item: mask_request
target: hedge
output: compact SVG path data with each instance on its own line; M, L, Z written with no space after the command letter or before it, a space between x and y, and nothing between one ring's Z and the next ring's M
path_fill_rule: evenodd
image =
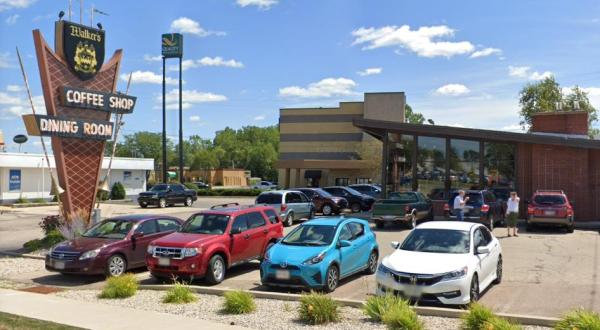
M197 196L257 196L263 191L256 189L214 189L210 190L206 189L197 189Z

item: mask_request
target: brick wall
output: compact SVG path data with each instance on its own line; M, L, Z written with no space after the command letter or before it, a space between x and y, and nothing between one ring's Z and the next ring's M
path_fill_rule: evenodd
M534 132L559 133L564 134L570 134L587 135L588 131L588 113L584 111L565 111L561 112L545 112L534 114L532 117L532 124L531 131Z

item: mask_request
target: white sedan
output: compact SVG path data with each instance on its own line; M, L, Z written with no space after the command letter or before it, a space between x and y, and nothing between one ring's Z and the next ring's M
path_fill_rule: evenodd
M502 251L499 241L484 225L466 222L450 221L426 222L416 227L406 238L403 243L393 242L391 244L395 251L383 259L376 274L377 287L376 294L381 295L393 293L414 301L458 305L464 305L478 300L481 292L493 283L500 283L502 276Z

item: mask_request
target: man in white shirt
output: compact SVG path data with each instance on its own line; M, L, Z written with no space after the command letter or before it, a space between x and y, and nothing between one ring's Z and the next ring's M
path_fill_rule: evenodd
M463 190L459 190L458 195L454 198L453 205L454 213L456 216L458 221L464 221L464 207L469 199L469 197L464 197L465 195L465 191Z
M507 202L506 220L507 226L508 237L513 236L518 237L517 230L517 223L519 211L519 203L520 199L514 191L510 193L510 197ZM513 235L511 235L510 231L511 227L513 230Z

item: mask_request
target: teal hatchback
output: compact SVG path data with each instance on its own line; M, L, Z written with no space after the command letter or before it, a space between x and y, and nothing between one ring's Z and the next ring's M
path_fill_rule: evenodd
M335 217L313 219L301 224L268 250L260 267L261 284L269 286L294 287L298 288L321 289L330 293L336 289L341 279L362 272L372 274L376 272L379 253L375 235L371 230L367 221L355 218Z

